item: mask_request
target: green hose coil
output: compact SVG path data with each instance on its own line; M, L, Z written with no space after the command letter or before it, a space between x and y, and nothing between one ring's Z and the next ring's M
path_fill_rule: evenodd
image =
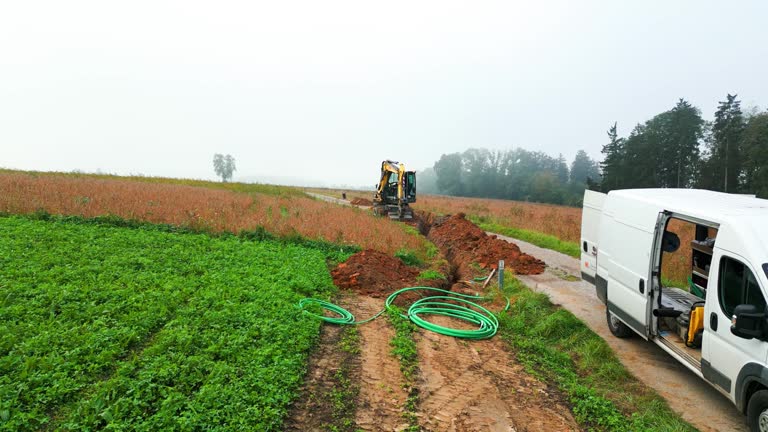
M350 312L342 307L330 302L314 298L305 298L299 301L298 306L302 309L304 313L311 316L322 320L329 323L340 325L357 325L366 323L372 321L382 314L385 310L380 311L372 317L362 321L355 321L354 315ZM339 317L329 317L313 313L306 309L308 305L316 305L325 310L335 313Z
M459 338L477 340L491 338L498 332L499 323L497 316L484 307L475 302L485 300L482 296L463 294L432 287L408 287L396 291L387 298L384 308L372 317L362 321L355 321L354 315L345 309L335 304L322 300L310 298L301 299L299 306L306 314L330 323L340 325L358 325L372 321L386 311L394 308L393 304L398 295L408 291L421 290L435 291L441 294L422 298L414 302L408 309L406 314L399 314L404 318L409 319L418 326L430 331L440 334ZM469 322L474 325L475 329L468 330L451 328L432 323L423 317L431 315L446 316ZM316 305L337 315L336 317L329 317L313 313L307 310L308 305ZM511 305L506 297L506 305L502 311L507 311Z

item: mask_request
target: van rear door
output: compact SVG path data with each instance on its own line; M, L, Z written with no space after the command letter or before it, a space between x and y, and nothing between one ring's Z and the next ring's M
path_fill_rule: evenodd
M606 198L606 194L589 190L585 190L583 201L581 232L581 275L582 279L594 285L597 266L598 249L599 239L599 230L603 206Z

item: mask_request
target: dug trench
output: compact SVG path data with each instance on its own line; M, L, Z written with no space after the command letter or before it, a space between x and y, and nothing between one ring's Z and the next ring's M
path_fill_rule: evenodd
M301 401L312 399L312 403L296 403L285 426L290 430L340 430L394 431L411 430L444 431L518 431L580 430L563 395L527 373L503 340L497 338L469 341L419 329L414 335L418 357L418 369L414 379L405 380L398 361L391 353L395 330L387 318L382 317L359 327L359 350L351 360L328 351L340 349L340 337L325 323L316 353L312 356ZM343 290L338 302L360 320L370 317L383 308L385 298L399 288L427 285L473 295L482 289L480 284L471 282L474 277L487 275L502 258L508 268L519 274L538 274L544 271L545 263L521 252L516 245L487 235L460 214L449 217L436 217L430 214L417 214L414 223L422 234L436 245L449 264L440 270L449 277L444 280L418 281L419 269L405 265L398 259L374 250L362 251L332 270L333 282ZM332 398L317 395L333 394L337 377L344 364L351 365L344 372L357 381L354 414L343 420L334 413ZM469 329L469 324L442 316L433 316L428 319L438 325ZM403 307L417 298L418 294L409 293L398 300ZM495 301L489 308L498 312L505 304Z
M421 330L416 337L419 354L419 411L422 429L438 431L522 431L579 430L564 395L528 374L517 361L505 342L498 337L470 342ZM545 263L520 251L516 245L488 235L461 214L445 217L436 217L430 214L420 214L419 219L419 231L436 245L456 269L457 282L451 287L453 291L473 293L479 289L464 282L497 267L499 260L503 259L507 268L518 274L541 274L545 268ZM456 325L449 317L434 317L433 322L443 325ZM504 306L497 302L494 307L495 312Z

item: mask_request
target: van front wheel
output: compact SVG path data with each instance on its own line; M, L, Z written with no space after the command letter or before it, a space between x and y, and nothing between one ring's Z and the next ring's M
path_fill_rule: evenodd
M768 390L761 390L754 393L748 402L747 415L747 421L751 432L768 432Z
M619 338L627 338L633 335L633 330L627 326L622 322L613 314L606 308L606 317L608 326L610 330L613 335Z

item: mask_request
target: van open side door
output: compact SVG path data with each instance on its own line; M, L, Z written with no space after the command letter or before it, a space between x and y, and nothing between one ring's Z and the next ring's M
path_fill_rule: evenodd
M583 202L581 233L581 275L582 279L594 285L597 266L598 249L599 239L599 230L603 206L606 198L606 194L589 190L585 190ZM602 299L604 303L606 299Z

